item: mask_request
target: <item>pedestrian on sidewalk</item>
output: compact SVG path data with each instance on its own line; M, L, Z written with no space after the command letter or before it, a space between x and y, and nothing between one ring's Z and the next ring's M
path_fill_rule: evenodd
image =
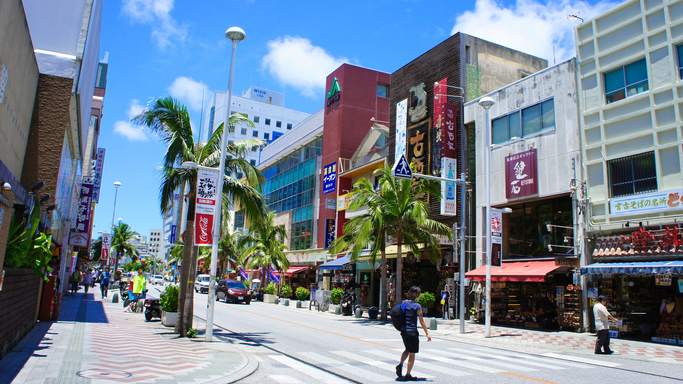
M78 289L79 284L82 278L80 270L76 268L70 278L71 287L71 291L72 295L75 295Z
M108 289L108 287L110 283L111 273L109 267L107 267L104 272L101 273L99 279L100 277L100 287L102 295L102 299L103 298L107 297Z
M84 294L87 295L90 287L92 284L92 279L93 281L92 274L92 269L88 269L83 275L83 279L84 289L85 290Z
M597 337L595 348L595 354L612 354L614 353L610 348L609 320L618 321L615 317L610 314L605 305L606 305L607 301L605 296L602 295L598 297L598 301L593 307Z
M138 309L137 305L139 300L144 297L143 293L146 291L146 279L141 268L140 268L137 275L133 278L133 299L134 303L133 307L133 311L137 311Z
M91 274L92 276L92 287L94 290L95 286L98 276L98 271L95 269L93 269Z
M416 286L412 286L406 295L404 314L405 324L401 330L401 334L405 348L401 356L400 364L396 366L396 373L400 381L412 381L417 379L410 375L415 359L415 354L419 352L419 333L417 327L418 318L427 338L428 342L432 340L423 317L423 313L421 305L415 302L419 297L421 293L421 289ZM403 364L407 357L408 363L405 376L402 375Z

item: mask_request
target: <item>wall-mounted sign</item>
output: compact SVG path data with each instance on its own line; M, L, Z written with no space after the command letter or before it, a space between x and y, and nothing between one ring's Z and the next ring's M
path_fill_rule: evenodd
M409 99L409 104L408 115L412 123L416 123L424 119L427 115L427 94L425 90L425 83L421 83L417 85L410 88L409 91L410 96Z
M579 268L580 266L580 261L578 257L555 257L555 265L558 266L564 267Z
M329 106L340 99L340 95L341 91L337 78L335 77L331 86L330 90L327 94L327 104L325 105Z
M175 243L177 235L177 225L172 225L169 237L169 242L172 246Z
M533 195L538 193L537 166L537 151L535 148L530 150L511 155L506 157L506 198L510 199Z
M92 178L83 178L81 186L76 215L77 215L76 228L75 227L77 233L84 235L85 239L85 245L77 245L87 247L88 245L88 234L90 230L92 201L93 192L94 186ZM71 246L76 244L70 242Z
M69 241L69 245L77 247L87 247L88 245L88 238L87 233L70 232L70 236Z
M445 78L440 81L435 83L433 89L434 94L433 105L433 114L432 119L433 123L432 148L432 174L436 175L441 173L441 163L443 142L442 138L443 134L442 131L444 120L444 105L447 101L447 79ZM454 158L456 156L450 156Z
M336 166L336 162L326 165L323 170L323 195L336 191L336 177L337 171Z
M339 196L337 204L337 210L340 211L348 209L350 205L350 200L351 194L345 194Z
M325 209L335 210L337 206L337 203L335 199L326 199L325 202Z
M430 160L430 142L429 138L430 132L430 125L428 119L422 123L417 124L409 128L408 133L408 142L407 159L409 163L415 163L415 172L421 174L429 174L430 168L429 164Z
M208 246L212 245L212 233L213 229L216 205L219 198L217 195L217 187L219 180L219 173L217 169L211 169L199 168L198 175L196 193L195 224L194 234L195 232L194 244L197 246Z
M672 275L670 274L656 274L655 277L655 285L658 286L671 286L672 282Z
M396 104L396 135L395 158L394 163L397 162L401 155L406 155L407 131L407 106L409 100L405 99Z
M455 105L446 103L443 107L444 113L441 135L442 143L442 157L454 158L458 157L456 152L457 146L456 123L457 119L457 109Z
M614 198L610 200L610 212L612 216L619 216L638 215L648 213L653 213L683 210L683 188L635 195L619 198Z
M325 230L325 240L324 249L329 249L329 247L333 240L335 239L336 235L335 231L336 227L334 219L326 219Z
M99 203L99 199L102 177L103 165L105 154L106 149L102 148L98 148L97 155L96 163L93 175L94 182L93 201L95 203Z
M502 267L502 233L503 229L502 222L502 212L496 209L492 209L491 214L491 236L492 248L490 258L491 256L491 267Z
M441 205L441 215L446 215L451 216L456 215L456 182L442 182L441 185L442 194ZM457 178L457 160L452 158L443 157L441 160L441 177L454 180Z

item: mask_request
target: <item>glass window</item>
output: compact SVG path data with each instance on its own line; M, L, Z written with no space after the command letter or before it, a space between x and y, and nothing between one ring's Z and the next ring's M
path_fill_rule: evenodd
M385 84L377 84L377 96L382 97L388 98L389 96L389 86Z
M503 143L509 140L508 125L509 116L504 116L504 117L496 119L492 121L492 143L497 144Z
M271 123L271 119L267 118L265 120L265 125L270 125Z
M258 116L254 116L254 118L253 122L255 123L259 123L260 121L260 117Z
M287 123L287 129L290 130L292 129L293 125L292 123Z
M520 116L520 112L516 112L509 115L509 138L511 139L515 137L523 137L521 122Z
M678 62L677 63L679 71L679 78L682 79L683 79L683 45L679 45L678 47L677 45Z
M243 135L247 135L247 128L241 128L241 134Z
M616 197L648 192L657 191L657 179L654 152L645 153L612 160L608 162L608 169L610 180L610 187L611 197Z
M528 136L541 131L541 116L540 105L536 105L522 110L522 130L524 136Z
M270 138L270 134L267 132L265 132L263 136L263 137L265 140L269 140Z
M608 104L645 91L649 89L647 68L647 64L645 58L635 62L608 72L604 74L605 89L606 101Z
M554 100L552 99L547 101L546 101L541 104L542 118L542 129L555 128L554 109Z
M282 122L280 121L276 121L276 126L277 128L281 128L282 126Z
M256 164L256 160L252 159L249 160L249 161L252 166L255 166Z
M257 130L255 130L252 132L252 136L254 137L258 137L259 134Z

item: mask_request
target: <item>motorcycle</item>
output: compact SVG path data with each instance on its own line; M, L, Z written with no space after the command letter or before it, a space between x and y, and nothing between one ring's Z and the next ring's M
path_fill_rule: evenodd
M154 317L161 319L161 307L159 299L151 298L147 298L149 299L145 299L144 305L145 309L144 315L146 321L151 321Z
M342 297L340 302L342 309L342 314L345 316L349 316L353 314L353 311L355 299L355 293L345 293Z

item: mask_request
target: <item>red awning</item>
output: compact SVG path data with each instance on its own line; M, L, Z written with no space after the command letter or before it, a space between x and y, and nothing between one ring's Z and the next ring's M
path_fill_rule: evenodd
M297 274L302 272L312 267L308 265L306 266L293 266L289 267L287 271L284 272L284 275L290 277L294 274ZM277 275L281 274L278 272L276 272Z
M547 274L562 267L556 266L554 260L540 260L538 261L527 261L503 262L501 267L491 267L491 281L497 281L526 282L544 282ZM484 281L486 278L486 267L485 265L474 270L467 272L465 276L470 279L476 281Z

